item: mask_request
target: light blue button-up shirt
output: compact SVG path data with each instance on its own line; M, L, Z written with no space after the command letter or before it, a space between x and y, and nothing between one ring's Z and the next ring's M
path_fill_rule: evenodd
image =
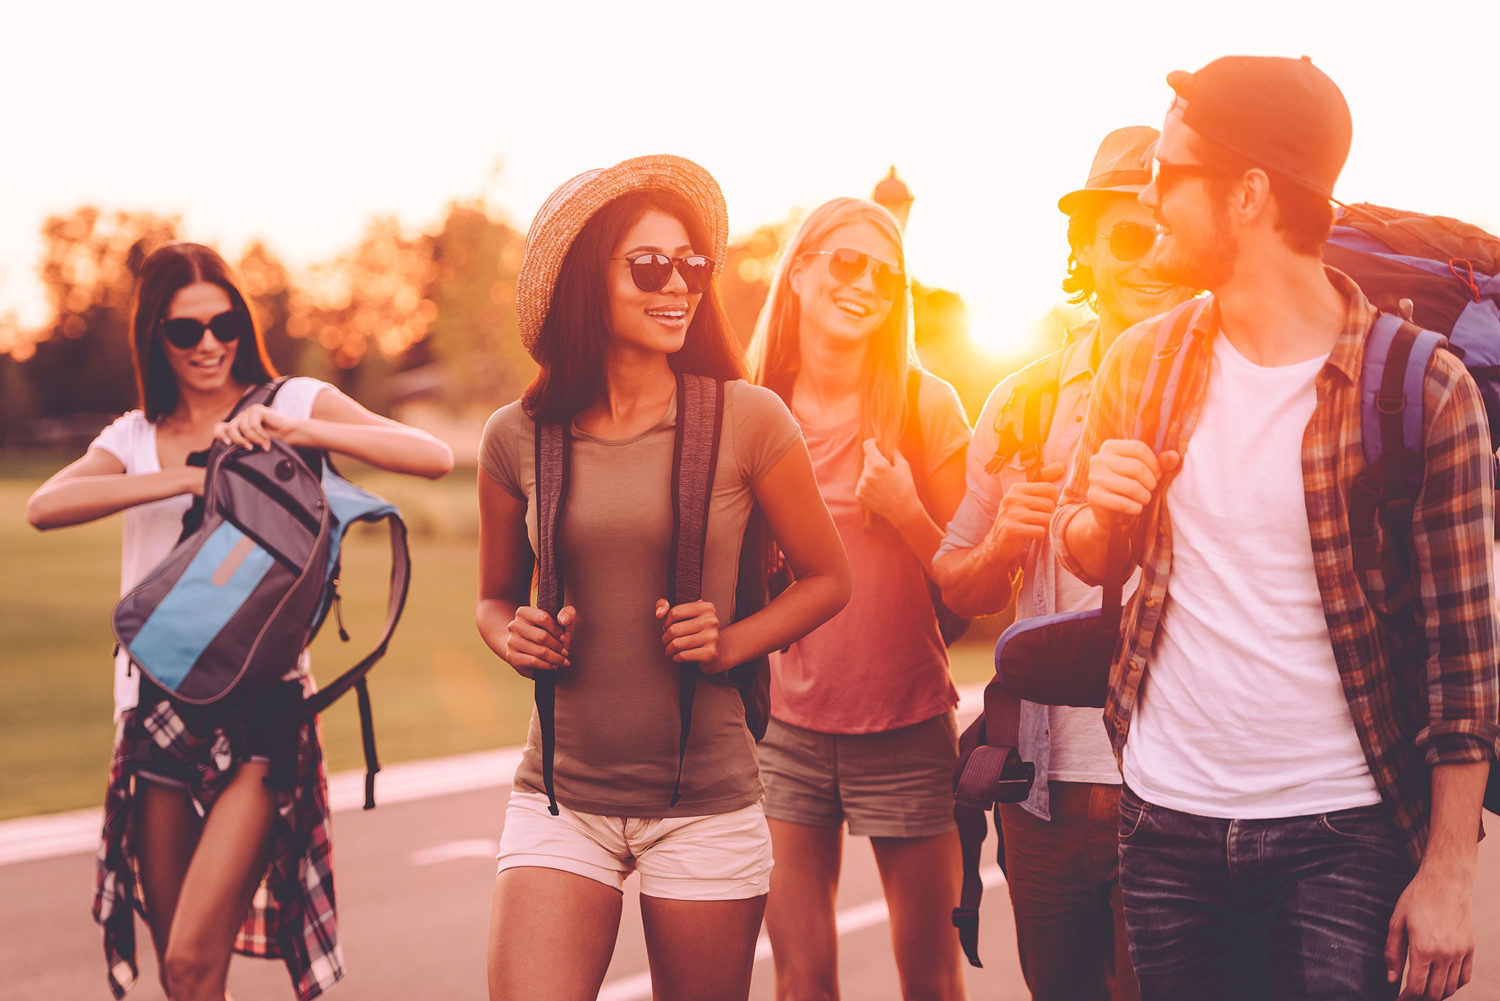
M1017 390L1031 370L1022 370L1002 382L990 395L977 422L968 455L966 496L949 524L935 560L950 552L979 546L993 524L1005 491L1026 480L1027 473L1019 457L1012 456L996 474L984 468L996 454L1002 428L1020 431L1022 417ZM1092 769L1100 779L1112 773L1111 783L1120 781L1099 710L1060 709L1023 701L1020 714L1019 753L1036 766L1036 780L1023 808L1042 819L1050 820L1049 776L1055 751L1052 724L1058 713L1071 714L1068 740L1085 746L1071 746L1065 750L1096 764ZM1081 329L1059 352L1057 401L1041 453L1042 464L1056 463L1066 465L1082 432L1099 351L1096 324ZM1101 589L1083 583L1064 570L1055 558L1050 539L1045 537L1029 546L1022 563L1022 585L1016 602L1016 619L1096 607L1101 603ZM1085 712L1099 721L1095 731L1076 724Z

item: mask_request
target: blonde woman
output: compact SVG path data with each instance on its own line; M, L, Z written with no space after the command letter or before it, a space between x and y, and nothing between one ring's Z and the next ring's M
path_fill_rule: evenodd
M760 749L776 866L766 913L780 998L837 997L835 905L845 821L851 834L870 837L890 909L895 955L905 998L957 999L965 996L957 939L949 922L961 880L959 846L952 815L951 776L956 756L955 691L949 678L947 653L929 590L928 572L946 522L962 499L969 427L954 388L919 367L914 354L910 300L900 227L886 209L847 197L820 205L801 226L779 265L751 347L753 379L786 399L807 443L820 488L849 555L854 586L844 611L772 659L772 722Z

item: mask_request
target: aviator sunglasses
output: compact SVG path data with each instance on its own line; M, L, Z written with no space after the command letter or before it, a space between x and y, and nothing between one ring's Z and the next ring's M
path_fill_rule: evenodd
M632 279L637 288L645 292L661 291L669 283L674 267L681 276L689 294L700 294L708 289L716 262L706 255L693 254L682 257L670 257L664 254L652 252L611 259L629 262Z
M211 330L218 341L223 344L229 344L243 336L249 336L253 330L249 313L239 309L232 309L214 316L206 323L194 318L182 317L163 319L159 325L166 340L179 349L190 349L199 345L205 330Z
M827 256L830 275L840 284L853 282L869 268L876 293L884 299L892 300L903 286L905 278L903 271L862 252L844 248L834 250L809 252L806 256Z
M1144 256L1151 248L1155 239L1155 227L1135 222L1119 222L1107 233L1098 233L1099 237L1108 241L1110 252L1116 259L1123 263L1133 262Z

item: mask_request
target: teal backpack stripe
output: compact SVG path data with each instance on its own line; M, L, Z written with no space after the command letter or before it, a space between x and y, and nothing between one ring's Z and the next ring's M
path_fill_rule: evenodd
M147 666L159 682L175 692L203 652L238 610L273 565L274 559L266 550L252 543L241 562L221 585L213 578L242 540L251 541L233 524L224 523L206 540L179 580L140 628L129 648L131 658Z

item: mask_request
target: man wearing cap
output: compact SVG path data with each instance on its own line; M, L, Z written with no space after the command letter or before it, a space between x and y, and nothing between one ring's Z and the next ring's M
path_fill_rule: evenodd
M969 454L967 495L948 527L933 568L949 606L969 617L1000 612L1008 605L1020 573L1017 618L1100 606L1100 589L1081 583L1058 567L1046 535L1060 477L1079 434L1099 359L1123 330L1186 299L1188 290L1159 282L1139 266L1154 236L1150 215L1135 197L1149 182L1150 150L1158 135L1154 128L1139 126L1114 130L1103 139L1083 188L1064 195L1058 206L1068 216L1069 270L1062 287L1097 313L1097 319L1072 334L1066 346L1002 382L986 400ZM1022 704L1018 750L1038 771L1028 801L1001 805L1001 823L1023 975L1036 1001L1136 998L1137 993L1126 947L1116 872L1119 773L1097 710ZM1028 404L1037 397L1051 410L1050 420L1027 429Z
M1472 902L1481 797L1500 733L1490 545L1493 471L1477 388L1454 356L1436 352L1424 387L1424 482L1413 511L1410 554L1384 549L1376 569L1355 571L1347 515L1350 483L1365 465L1360 439L1360 363L1376 312L1353 282L1320 262L1333 188L1351 143L1350 113L1337 86L1306 59L1231 57L1167 78L1177 96L1165 120L1152 183L1140 196L1159 226L1148 264L1163 278L1209 288L1213 297L1127 331L1104 361L1051 533L1061 561L1085 580L1104 574L1111 532L1124 533L1141 574L1113 666L1104 723L1121 762L1120 876L1133 958L1144 998L1390 998L1404 973L1406 997L1445 998L1470 978L1473 952ZM1159 454L1132 434L1146 394L1154 401L1164 365L1179 374L1160 410L1167 443Z

